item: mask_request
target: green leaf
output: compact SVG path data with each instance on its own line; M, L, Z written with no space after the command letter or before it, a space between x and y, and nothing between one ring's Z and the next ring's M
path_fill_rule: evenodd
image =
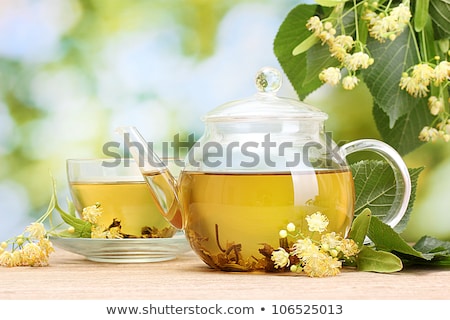
M364 160L351 165L355 188L356 201L355 202L355 215L359 215L366 208L370 209L372 215L382 219L389 216L391 208L394 206L395 192L396 185L394 175L389 165L385 161L368 160ZM408 207L402 219L394 229L398 232L403 231L409 219L410 214L412 210L415 199L416 188L419 175L423 168L416 168L414 169L409 169L412 189Z
M396 272L402 270L403 266L401 259L391 253L383 251L377 251L369 247L364 246L358 255L357 260L357 269L361 271L367 271L385 273Z
M371 216L371 210L367 208L366 208L354 219L349 236L349 238L354 240L358 245L359 249L360 247L361 249L364 244L368 230L370 222Z
M414 27L416 32L418 32L422 31L426 24L429 18L428 10L429 8L429 1L431 0L416 0L416 4L414 18Z
M446 39L450 38L450 1L446 0L430 0L429 11L433 24L435 39Z
M422 238L418 240L416 244L413 247L417 250L423 253L431 253L435 255L436 256L450 256L450 241L444 241L428 236L423 236Z
M274 52L282 68L295 90L300 99L304 99L308 94L319 88L322 84L318 77L318 74L311 74L307 73L308 65L307 60L311 50L328 52L327 48L323 47L320 43L316 43L310 50L293 55L294 49L306 40L311 37L311 32L306 27L307 20L316 13L317 5L300 5L291 10L281 25L276 35L274 42ZM308 85L305 85L305 80L308 80ZM331 60L329 53L327 59Z
M49 209L58 211L63 221L76 229L73 233L70 233L71 237L90 238L91 236L91 231L92 225L90 222L77 218L73 211L73 215L71 210L74 210L73 205L70 205L71 202L69 202L69 213L65 212L58 203L56 187L56 182L52 177L52 182L53 190L51 199Z
M338 67L339 65L338 61L330 56L330 53L326 46L323 46L319 43L308 50L306 54L307 56L306 76L303 85L303 90L312 92L318 88L323 85L319 78L321 71L327 68L332 67Z
M382 44L370 37L367 42L368 48L374 59L374 63L370 68L363 70L362 74L365 82L373 98L374 104L378 106L387 114L389 127L391 130L399 118L408 113L417 106L417 101L423 99L416 99L400 88L399 83L403 72L411 66L418 62L414 45L413 40L408 29L406 29L393 41L388 40Z
M61 208L57 207L56 208L64 222L65 222L71 226L75 229L74 233L72 233L72 237L89 238L91 237L91 232L92 224L89 222L75 217L64 211Z
M315 2L322 6L327 7L334 7L340 4L342 4L348 1L349 0L315 0Z
M426 105L428 103L424 100L419 103L416 107L412 108L409 112L398 119L392 128L389 127L389 119L386 113L375 103L373 107L373 114L376 125L384 141L393 147L402 155L404 155L423 145L425 143L418 139L419 134L423 127L428 125L432 122L433 118Z
M418 251L408 244L396 231L376 217L372 216L368 232L368 236L374 244L378 250L393 252L393 251L428 260L432 258L432 256L421 253L423 252Z

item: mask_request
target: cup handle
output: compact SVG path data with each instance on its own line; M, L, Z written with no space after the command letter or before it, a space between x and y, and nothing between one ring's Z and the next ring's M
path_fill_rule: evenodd
M359 140L356 140L343 145L340 149L341 155L345 158L350 154L359 151L372 151L382 156L388 163L391 167L393 171L396 184L396 192L392 207L390 209L383 220L383 222L394 228L399 223L406 212L411 194L411 181L408 169L403 160L396 150L387 144L381 141L373 139L363 139Z

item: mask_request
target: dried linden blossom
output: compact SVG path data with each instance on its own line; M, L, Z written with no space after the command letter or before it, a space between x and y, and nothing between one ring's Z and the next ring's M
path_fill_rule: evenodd
M319 242L312 239L312 234L309 236L305 236L299 233L292 234L296 229L294 224L290 223L280 232L280 236L284 239L290 236L295 240L290 247L286 248L281 247L271 253L271 260L273 261L275 269L282 269L289 268L290 271L297 273L303 272L310 277L319 277L334 276L340 273L342 266L342 260L346 259L350 259L359 253L358 245L351 239L343 239L342 236L334 232L322 234L327 228L329 221L325 214L318 212L306 217L308 228L311 233L318 232L322 235Z

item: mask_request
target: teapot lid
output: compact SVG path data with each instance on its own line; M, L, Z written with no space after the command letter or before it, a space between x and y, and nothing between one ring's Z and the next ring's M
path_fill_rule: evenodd
M250 98L230 102L222 105L212 110L203 117L203 121L210 122L241 121L274 120L317 120L322 121L328 118L327 114L314 107L295 99L280 97L276 95L282 84L282 75L277 69L270 67L264 67L258 71L255 78L255 82L258 92Z

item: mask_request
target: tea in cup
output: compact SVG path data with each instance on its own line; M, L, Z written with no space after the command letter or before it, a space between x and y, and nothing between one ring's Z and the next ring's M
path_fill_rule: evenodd
M84 208L96 205L101 207L102 213L97 219L97 225L107 228L113 226L120 226L120 233L123 238L168 238L173 236L176 231L160 214L151 194L150 190L134 160L130 159L68 159L67 164L67 172L70 192L77 212L81 216Z

